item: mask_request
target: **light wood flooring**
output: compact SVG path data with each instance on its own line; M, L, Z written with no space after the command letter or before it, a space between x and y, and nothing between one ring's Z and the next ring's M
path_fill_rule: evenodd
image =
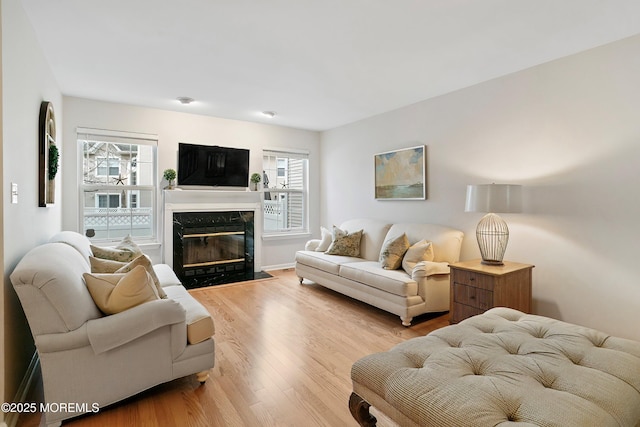
M357 426L348 409L348 399L351 392L350 367L356 360L370 353L384 351L407 339L425 334L448 324L448 314L427 315L416 318L410 328L403 327L398 317L312 283L300 284L293 270L271 271L275 278L191 291L192 295L208 308L215 321L216 360L209 379L202 387L193 375L155 387L115 405L101 409L98 413L66 421L62 426L85 427L120 426L251 426L337 426ZM39 426L43 421L40 415L19 418L18 427ZM380 427L395 426L393 422L372 408ZM41 399L36 392L31 401Z

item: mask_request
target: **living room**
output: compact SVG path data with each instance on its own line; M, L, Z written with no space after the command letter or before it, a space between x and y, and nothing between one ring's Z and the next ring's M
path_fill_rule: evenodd
M474 233L480 214L464 212L465 189L468 184L503 183L523 185L523 213L503 215L510 227L510 241L505 259L536 265L533 274L533 312L604 331L617 336L640 340L637 323L640 306L640 291L634 269L640 202L633 194L633 185L640 177L640 125L636 115L640 108L640 36L629 33L600 46L517 71L425 100L421 99L350 123L317 131L265 123L220 118L167 109L152 108L71 96L61 91L20 0L2 0L2 149L3 169L0 188L3 195L2 242L3 283L2 372L0 383L4 401L12 401L34 353L33 341L8 276L25 252L61 230L77 230L79 221L76 128L83 127L158 134L158 169L175 168L178 142L243 146L251 150L251 171L260 170L261 150L275 145L309 152L309 235L263 241L260 263L264 269L292 266L295 252L311 237L319 237L320 229L351 218L372 217L397 222L426 222L451 226L465 232L461 256L464 261L480 257ZM376 153L425 144L427 156L427 198L422 201L381 201L374 198L373 158ZM43 99L53 103L57 116L61 146L61 175L56 192L59 201L45 209L37 207L37 169L38 109ZM19 184L18 204L10 204L10 182Z

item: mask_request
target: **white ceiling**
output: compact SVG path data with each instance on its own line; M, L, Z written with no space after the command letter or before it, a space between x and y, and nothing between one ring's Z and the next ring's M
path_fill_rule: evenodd
M21 0L64 95L323 131L600 45L640 33L640 0L172 0ZM174 100L182 95L197 99L187 107ZM259 114L265 109L278 112L272 120Z

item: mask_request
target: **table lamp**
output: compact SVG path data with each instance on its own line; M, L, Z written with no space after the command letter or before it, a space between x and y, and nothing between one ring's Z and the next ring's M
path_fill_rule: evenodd
M481 185L467 185L465 212L482 212L487 213L480 221L477 226L476 235L482 259L482 263L488 265L503 265L503 259L509 236L509 231L506 222L495 213L520 213L522 209L521 185L499 184L483 184Z

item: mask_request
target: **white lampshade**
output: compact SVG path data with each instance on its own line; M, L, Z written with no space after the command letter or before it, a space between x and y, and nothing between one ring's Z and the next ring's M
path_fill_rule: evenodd
M518 213L522 212L522 185L500 184L482 184L480 185L467 185L465 212L505 213Z
M480 250L483 264L494 265L503 265L503 258L509 238L509 231L506 222L495 213L518 213L522 211L522 196L521 192L522 186L518 185L498 184L485 184L481 185L467 185L465 212L481 212L488 213L479 222L476 231L476 235Z

